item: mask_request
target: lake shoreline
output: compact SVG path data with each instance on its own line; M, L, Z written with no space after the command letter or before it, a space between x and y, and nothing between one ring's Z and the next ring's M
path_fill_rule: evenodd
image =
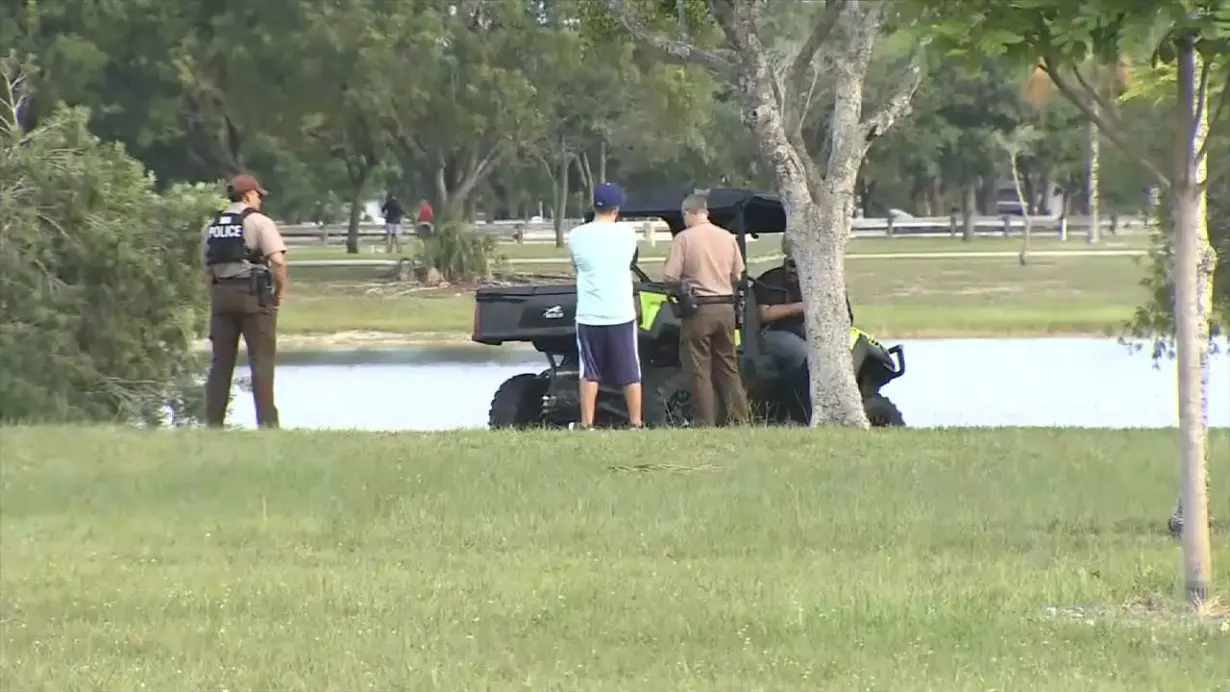
M473 342L468 332L441 331L404 333L375 330L344 330L335 332L319 333L290 332L278 334L278 349L282 352L350 351L368 349L402 349L432 347L465 348L500 348ZM1122 335L1088 330L1059 331L969 328L971 329L937 329L889 331L872 331L873 336L882 341L970 339L1053 339L1076 338L1116 338ZM209 352L208 339L200 339L196 345L198 351Z

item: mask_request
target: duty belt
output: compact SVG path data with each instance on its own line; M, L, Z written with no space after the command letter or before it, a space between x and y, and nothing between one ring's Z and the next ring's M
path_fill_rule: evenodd
M733 304L735 301L733 295L727 295L723 296L693 296L693 302L698 306L702 305Z
M235 277L214 278L213 284L245 285L248 289L250 294L257 297L259 306L263 308L267 307L268 301L272 299L272 275L267 271L255 269L247 274Z

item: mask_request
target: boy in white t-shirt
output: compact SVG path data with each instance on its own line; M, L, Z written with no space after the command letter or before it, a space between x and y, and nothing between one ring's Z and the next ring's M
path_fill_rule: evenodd
M638 350L638 329L633 284L630 270L637 251L637 237L634 231L615 223L625 199L622 189L614 183L602 183L595 188L593 202L594 220L571 230L568 241L572 262L576 271L577 295L576 321L578 349L581 369L580 394L582 428L592 428L600 383L622 388L625 396L630 425L642 428L641 374Z

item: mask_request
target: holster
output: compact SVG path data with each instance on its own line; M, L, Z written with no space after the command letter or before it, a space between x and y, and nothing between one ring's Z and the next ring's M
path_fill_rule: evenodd
M262 308L268 307L273 301L272 278L269 272L263 271L254 271L249 274L249 293L257 297L259 307Z
M676 297L678 306L679 317L682 319L691 319L697 312L697 303L694 294L686 287L682 287L678 292Z

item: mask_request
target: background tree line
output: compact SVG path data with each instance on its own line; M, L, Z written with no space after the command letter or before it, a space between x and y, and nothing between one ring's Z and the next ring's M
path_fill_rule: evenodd
M598 179L615 178L631 188L770 184L731 90L698 66L673 64L622 34L593 31L598 3L575 0L478 0L444 3L427 0L272 0L252 6L194 0L171 4L131 0L81 4L53 0L0 10L0 40L39 64L37 95L26 117L35 123L60 101L90 108L92 130L103 140L119 142L157 176L158 185L223 178L238 169L254 169L275 192L271 210L285 221L359 222L363 201L387 191L432 201L442 219L531 216L542 208L553 217L579 213L587 192ZM1089 213L1090 129L1075 106L1029 87L1029 66L990 56L976 69L932 51L910 116L873 144L859 179L861 212L878 216L898 208L915 214L996 213L997 189L1010 178L1002 137L1024 135L1019 168L1034 213L1060 213L1047 191L1062 190L1069 213ZM1101 147L1100 192L1105 208L1130 214L1143 210L1148 173L1111 147ZM918 40L917 33L901 31L882 39L865 90L869 102L892 89L893 68ZM833 83L817 70L813 73L804 138L818 148L826 136ZM785 3L774 11L776 50L796 49L803 4ZM1125 103L1140 139L1165 147L1153 134L1164 113L1148 98Z

